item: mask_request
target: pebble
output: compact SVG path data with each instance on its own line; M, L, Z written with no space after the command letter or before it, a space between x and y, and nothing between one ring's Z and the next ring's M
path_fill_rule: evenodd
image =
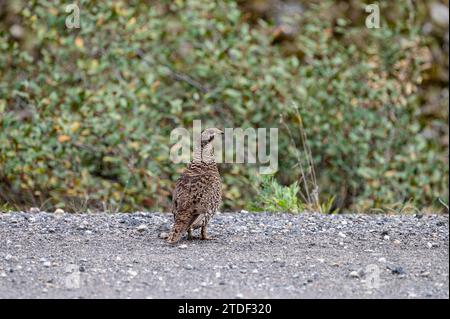
M142 224L138 226L137 229L139 232L143 232L147 230L148 229L147 225L143 224Z
M402 275L406 274L406 273L402 267L398 266L399 267L390 268L390 269L393 275L394 274L398 275Z
M185 244L183 244L179 246L179 249L186 249L188 246Z
M408 292L408 297L411 298L417 298L417 294L413 292Z
M51 267L51 262L49 261L45 261L44 263L43 261L43 266L48 268Z
M64 214L65 213L63 209L59 208L58 208L53 212L56 214Z
M349 277L354 278L360 278L360 274L356 271L352 271L349 273Z
M194 268L192 265L188 264L184 267L186 270L193 270Z
M170 235L166 232L162 232L159 234L159 238L164 239L168 238L169 236Z
M40 213L40 209L36 207L31 207L29 211L31 213L35 214Z
M138 272L131 269L129 271L128 269L128 274L132 277L133 277L137 276Z

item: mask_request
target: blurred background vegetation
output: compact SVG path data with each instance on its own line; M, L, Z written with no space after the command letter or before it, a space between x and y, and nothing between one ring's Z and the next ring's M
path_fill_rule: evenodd
M364 1L301 1L261 0L239 1L74 1L80 8L81 29L65 27L67 1L0 1L0 209L36 206L46 210L61 207L70 211L114 207L121 210L168 210L174 182L185 165L169 161L170 131L179 126L190 128L194 119L201 119L205 125L220 127L279 127L279 171L272 177L258 178L257 166L225 164L220 166L224 184L224 210L240 208L295 211L308 208L303 197L309 182L313 182L322 211L375 211L442 210L439 198L448 204L448 91L449 39L448 1L380 1L381 29L367 29ZM302 136L307 138L307 147L302 141Z

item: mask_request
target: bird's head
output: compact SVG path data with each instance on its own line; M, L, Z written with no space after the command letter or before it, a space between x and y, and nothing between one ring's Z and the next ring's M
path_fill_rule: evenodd
M221 136L225 133L219 129L215 128L208 128L204 130L201 135L201 143L202 147L210 143L214 140L214 138L218 136Z

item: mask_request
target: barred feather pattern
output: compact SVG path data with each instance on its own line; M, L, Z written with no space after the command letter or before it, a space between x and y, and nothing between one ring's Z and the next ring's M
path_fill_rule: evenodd
M194 229L201 228L201 234L200 239L208 239L206 233L206 227L213 216L220 206L222 198L221 180L217 165L214 160L202 161L194 160L189 165L177 181L173 193L173 202L172 211L174 218L174 224L168 239L169 244L178 242L183 234L187 231L191 232Z

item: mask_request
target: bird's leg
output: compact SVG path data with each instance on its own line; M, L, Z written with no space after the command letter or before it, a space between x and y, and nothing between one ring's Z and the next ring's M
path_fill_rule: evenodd
M206 225L205 225L201 227L201 234L200 239L203 240L211 240L215 238L209 237L208 238L206 227Z
M190 240L194 239L193 235L192 234L192 227L189 227L188 230L188 239Z

